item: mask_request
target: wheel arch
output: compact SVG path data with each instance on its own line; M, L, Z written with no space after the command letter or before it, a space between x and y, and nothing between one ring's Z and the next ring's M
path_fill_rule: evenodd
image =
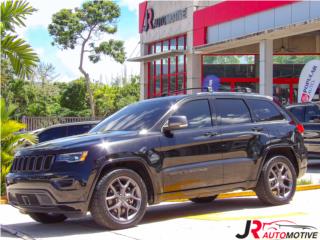
M148 197L148 203L152 205L155 201L155 188L154 183L152 180L150 171L143 159L128 157L129 158L110 159L103 164L100 168L95 179L95 181L91 188L89 199L89 209L91 203L94 190L97 184L102 177L107 173L115 169L122 168L124 168L132 170L136 172L142 178L145 183L147 189Z
M261 174L263 166L265 165L268 160L275 156L277 156L279 155L287 157L293 165L296 173L296 176L299 176L300 166L299 161L298 163L298 158L295 153L292 147L287 145L281 145L279 146L274 146L269 148L265 151L262 163L259 170L258 176L258 180Z

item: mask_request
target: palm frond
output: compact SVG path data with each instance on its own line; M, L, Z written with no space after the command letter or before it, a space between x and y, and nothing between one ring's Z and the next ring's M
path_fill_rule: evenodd
M0 124L1 132L1 140L4 140L9 136L27 127L26 126L26 125L13 120L9 120L4 122L2 120ZM19 135L21 134L16 134Z
M20 0L11 1L13 0L6 0L2 2L1 3L1 20L2 26L1 33L3 29L4 30L14 31L14 27L16 26L20 27L25 26L24 21L29 14L30 16L33 12L37 11L26 1Z
M38 139L37 136L33 135L34 134L24 133L26 134L22 134L12 135L1 142L2 146L2 149L9 154L11 154L13 155L15 150L22 146L26 144L27 142L32 144L37 143Z
M34 51L29 44L28 44L22 39L18 38L18 36L14 35L5 35L1 40L1 44L2 54L9 59L10 62L15 73L21 77L29 76L33 71L33 69L37 64L38 61L39 63L39 59L37 55Z
M0 104L1 110L1 121L4 122L10 119L11 116L13 115L17 108L14 104L6 104L5 99L3 98L1 98L1 106Z

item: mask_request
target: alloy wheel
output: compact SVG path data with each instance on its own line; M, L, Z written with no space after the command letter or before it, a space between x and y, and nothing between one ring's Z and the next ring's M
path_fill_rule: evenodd
M131 178L126 176L122 176L115 179L108 185L107 189L106 198L105 197L107 210L113 219L123 224L130 222L135 218L139 211L141 207L142 196L141 195L141 190L138 184Z
M269 186L271 191L274 196L280 199L282 199L287 198L292 191L293 189L293 177L290 169L285 163L281 162L276 162L271 166L268 178L269 182Z

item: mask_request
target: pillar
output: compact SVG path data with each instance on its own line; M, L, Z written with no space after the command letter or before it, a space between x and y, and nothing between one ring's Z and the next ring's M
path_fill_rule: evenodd
M273 40L267 39L266 40L262 40L259 45L260 55L259 53L260 58L259 63L259 74L260 78L259 85L259 93L264 95L273 96L273 58L272 60L273 54Z

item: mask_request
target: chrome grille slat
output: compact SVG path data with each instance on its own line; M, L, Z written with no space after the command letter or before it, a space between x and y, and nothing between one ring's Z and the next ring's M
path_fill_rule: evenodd
M43 155L37 156L30 156L16 157L13 162L11 170L13 172L23 172L42 171L46 171L50 170L52 165L54 161L54 156L52 155L47 155L41 156Z

